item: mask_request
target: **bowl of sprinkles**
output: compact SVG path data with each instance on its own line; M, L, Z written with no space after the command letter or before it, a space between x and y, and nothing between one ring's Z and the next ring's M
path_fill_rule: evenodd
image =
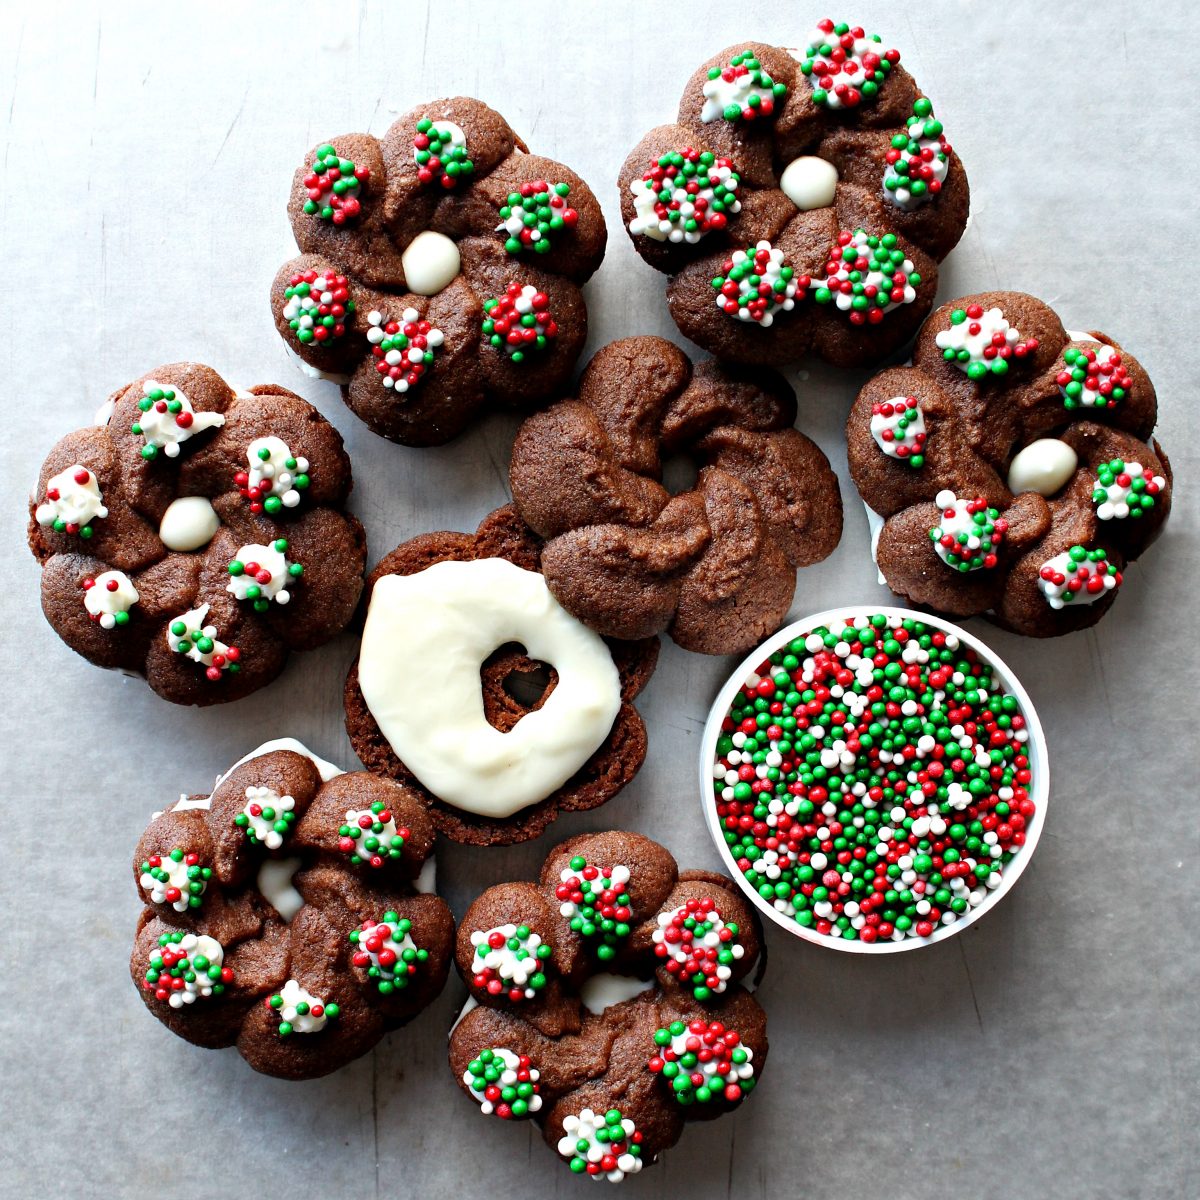
M705 818L719 851L747 895L768 918L805 941L857 953L894 953L945 940L991 909L1015 883L1033 854L1043 825L1049 783L1045 737L1028 696L1009 668L979 639L935 616L893 607L850 606L820 613L783 628L744 660L719 693L704 730L700 769Z

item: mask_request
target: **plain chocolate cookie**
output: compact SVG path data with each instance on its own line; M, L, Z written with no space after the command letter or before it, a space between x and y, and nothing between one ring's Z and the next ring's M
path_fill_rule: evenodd
M741 982L760 964L763 943L757 917L724 876L706 871L681 871L666 848L635 833L609 832L572 837L549 853L537 883L517 882L492 886L471 905L457 934L456 964L472 995L450 1036L449 1058L452 1074L485 1114L507 1119L532 1118L572 1172L619 1181L654 1161L680 1138L685 1122L710 1119L733 1111L756 1083L767 1055L766 1014Z
M99 423L60 439L44 462L30 507L29 545L42 567L42 609L61 639L96 665L143 674L155 692L174 703L208 705L239 699L271 682L282 670L290 651L318 648L345 627L355 611L364 584L365 534L357 519L343 511L353 480L341 436L310 404L287 390L270 385L237 392L207 365L180 363L160 367L114 393L99 414Z
M725 362L780 365L813 353L839 367L877 363L908 342L934 303L939 263L956 245L966 226L970 203L966 174L926 99L899 63L900 53L862 30L824 20L797 49L746 41L727 48L697 69L685 87L676 122L653 129L632 151L618 176L624 223L638 252L649 265L668 275L667 306L683 334Z
M405 784L426 805L438 830L455 841L484 845L517 843L540 835L561 811L583 811L604 804L630 782L643 762L647 746L645 726L633 703L652 675L660 648L656 637L607 642L619 679L620 707L607 739L574 775L546 797L503 819L483 817L446 803L426 787L403 762L384 735L363 694L357 660L347 676L344 695L347 731L356 754L369 771ZM418 536L388 553L371 574L366 585L368 613L373 592L380 579L390 575L411 576L441 562L504 559L529 572L540 572L542 545L509 505L494 511L482 521L475 535L444 531ZM559 679L552 666L544 678L542 665L530 659L519 645L507 644L496 648L479 669L483 712L487 722L502 733L509 733L523 717L544 707Z
M186 797L154 819L140 840L132 869L143 902L130 963L131 977L149 1010L178 1036L203 1047L234 1046L256 1071L302 1080L326 1074L369 1051L387 1031L403 1025L436 998L445 983L454 941L454 923L447 905L420 885L432 866L433 827L423 807L405 787L362 772L344 774L310 755L299 743L288 740L263 746L222 776L210 797Z
M866 505L883 520L876 543L876 561L890 588L910 601L956 618L982 614L1017 632L1038 638L1066 633L1095 624L1112 605L1125 567L1159 535L1171 509L1171 463L1152 435L1158 410L1154 387L1142 366L1107 334L1067 331L1052 308L1028 294L989 291L952 301L935 310L918 337L911 366L884 370L862 389L846 423L850 472Z
M528 408L540 404L566 386L587 336L587 312L580 289L605 255L606 227L598 202L586 183L564 165L532 154L503 118L479 100L457 97L432 101L400 117L380 140L362 133L333 138L314 149L294 176L288 209L300 256L283 265L272 284L270 303L278 331L311 372L337 378L346 404L379 435L410 446L438 445L453 439L488 406Z
M545 541L541 568L554 595L568 611L603 635L631 640L665 631L684 648L710 654L738 653L751 648L779 625L794 599L796 569L825 559L837 545L843 524L838 483L822 450L794 428L797 401L786 380L770 369L722 368L708 361L695 367L680 349L661 338L644 336L614 342L597 352L579 380L578 397L527 418L515 441L509 473L514 502L523 519ZM664 458L680 453L700 466L695 486L674 496L661 483Z

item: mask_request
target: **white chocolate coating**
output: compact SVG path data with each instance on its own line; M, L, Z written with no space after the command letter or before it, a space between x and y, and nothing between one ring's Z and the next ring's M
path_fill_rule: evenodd
M220 520L210 501L203 496L184 496L172 501L164 513L159 528L159 538L169 550L184 552L197 550L207 545L220 527Z
M92 586L84 592L84 604L86 611L96 619L102 628L109 630L117 626L116 615L127 612L139 599L139 593L128 575L118 570L108 570L96 576Z
M290 923L304 904L304 899L291 881L301 866L301 860L295 857L280 859L264 859L257 876L257 888L264 898L274 907L285 922Z
M80 464L76 463L47 480L47 499L37 507L35 516L40 526L48 527L58 520L83 527L94 519L107 517L108 511L102 500L102 495L95 474Z
M402 261L406 284L410 292L420 295L433 296L440 292L456 278L460 269L460 255L456 244L449 238L437 232L427 230L418 234L403 252Z
M412 576L386 575L375 584L361 643L359 680L366 704L394 751L425 786L446 803L481 816L503 819L551 794L569 779L606 740L621 706L619 676L604 640L569 615L552 597L542 576L501 559L440 562ZM524 716L510 732L502 735L484 716L479 669L496 648L513 641L524 645L530 657L550 663L559 674L558 684L541 708Z

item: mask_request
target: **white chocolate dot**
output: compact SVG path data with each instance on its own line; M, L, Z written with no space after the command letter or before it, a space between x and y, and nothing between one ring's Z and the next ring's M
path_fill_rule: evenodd
M1034 492L1046 497L1054 495L1068 482L1077 467L1078 458L1071 446L1058 439L1046 438L1033 441L1019 452L1013 459L1008 472L1008 486L1013 493Z
M456 278L460 269L460 256L456 244L449 238L442 234L427 230L417 235L403 252L402 262L406 283L410 292L420 295L431 296L440 292Z
M780 189L802 212L827 207L833 204L838 176L836 168L826 160L813 156L803 156L793 160L784 170L779 181Z
M184 552L197 550L208 544L220 527L220 519L207 498L199 496L186 496L174 500L165 511L160 524L159 537L169 550Z

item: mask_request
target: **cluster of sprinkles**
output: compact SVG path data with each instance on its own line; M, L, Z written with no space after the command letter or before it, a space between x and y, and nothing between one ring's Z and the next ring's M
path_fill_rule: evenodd
M167 631L167 641L170 649L204 666L206 677L214 683L226 672L234 674L239 673L241 653L239 647L227 645L217 638L217 631L214 625L204 623L210 607L207 602L170 622Z
M532 285L513 281L501 298L488 298L483 305L482 334L492 347L503 352L515 364L523 363L530 352L545 350L557 336L558 328L550 310L549 298Z
M952 312L950 328L938 333L935 340L945 360L952 363L974 380L980 380L992 375L1001 376L1008 372L1012 359L1020 360L1037 349L1039 343L1036 338L1021 339L1019 331L1011 326L998 306L985 310L978 303Z
M1120 353L1106 343L1095 347L1068 346L1063 353L1064 367L1055 378L1063 397L1065 409L1073 409L1079 407L1114 408L1125 398L1132 386L1132 380L1122 362Z
M86 577L81 584L84 590L83 602L90 619L106 630L123 627L130 622L129 609L141 598L129 575L117 570L108 570L93 577Z
M922 96L913 104L913 115L908 118L906 132L894 135L886 155L887 165L883 179L884 198L904 211L911 211L935 198L942 188L949 169L949 156L951 148L944 135L942 123L934 118L931 101Z
M514 1002L533 999L546 985L547 980L543 967L552 952L552 947L528 926L509 923L489 930L472 932L470 939L475 949L472 964L473 986L493 996L504 996Z
M235 483L241 496L249 502L251 513L266 512L272 515L278 514L282 509L297 507L310 484L309 463L306 458L294 455L286 442L274 435L254 439L247 448L248 469L235 474Z
M352 160L340 158L332 145L327 144L318 148L315 161L304 181L308 196L302 211L338 226L358 216L361 210L359 195L361 185L371 176L368 167L357 167Z
M876 324L882 321L889 307L910 304L917 298L915 288L922 282L922 277L900 247L896 234L872 235L860 228L853 233L842 231L831 249L825 269L825 276L810 283L816 303L833 305L847 313L852 324Z
M368 977L375 981L379 993L385 996L407 987L420 968L428 959L428 950L417 947L411 936L412 921L388 910L380 921L368 919L357 929L350 933L349 940L353 948L351 959L353 965L365 971Z
M225 425L225 418L221 413L195 412L188 397L176 389L148 380L143 383L143 395L137 406L141 414L131 427L132 434L144 437L145 443L140 452L143 459L151 461L157 458L160 448L169 459L179 457L181 444L200 432Z
M820 627L780 648L748 675L724 718L713 764L714 802L730 853L751 886L776 910L822 935L870 943L928 937L983 904L1020 848L1036 809L1027 792L1032 778L1027 752L1028 728L1016 698L1004 690L992 667L955 636L916 619L877 614Z
M346 331L346 319L355 312L355 303L349 296L349 284L346 276L329 272L311 269L293 273L284 292L285 303L282 316L299 342L306 345L313 343L322 344L342 337Z
M437 183L446 190L452 189L462 180L468 179L474 172L474 164L467 154L465 133L457 124L443 120L434 121L423 117L417 124L413 144L419 182L425 185Z
M897 396L888 401L873 403L870 431L876 443L886 456L906 461L912 469L919 469L925 464L924 450L927 434L923 412L917 398Z
M725 229L729 217L740 212L741 203L737 195L740 179L730 159L688 147L680 151L667 152L654 161L640 179L630 183L636 214L628 225L632 235L643 235L660 242L695 244L708 232Z
M199 908L212 875L212 868L201 865L198 854L176 846L168 853L151 855L141 863L140 885L146 890L152 903L169 905L176 911L181 913Z
M581 856L574 856L567 867L562 869L555 894L560 903L560 913L569 923L572 930L588 941L596 941L595 952L598 959L606 961L614 958L618 944L630 934L632 914L627 886L630 878L630 870L621 864L606 869L590 864Z
M243 810L234 817L234 824L245 833L250 842L256 845L261 844L271 850L279 849L296 819L294 798L290 795L281 795L273 788L266 786L247 786L244 793L245 803Z
M714 67L709 70L707 80L703 87L704 103L701 113L701 122L708 123L719 118L734 122L768 118L775 114L776 104L781 104L787 93L786 84L774 80L764 69L752 50L746 49L735 55L725 67Z
M92 537L94 532L92 521L108 517L108 508L104 505L98 481L93 472L81 464L76 463L47 480L46 500L36 508L35 516L39 525L78 536L86 540Z
M556 1146L572 1172L605 1179L613 1183L621 1182L627 1175L639 1172L644 1164L640 1156L642 1137L633 1120L625 1117L620 1110L614 1108L600 1114L590 1108L584 1108L580 1113L567 1115L563 1122L564 1134Z
M408 827L397 827L391 809L382 801L375 801L367 811L348 810L338 831L340 851L349 855L352 865L367 865L379 869L386 862L399 859L410 834Z
M795 55L800 61L800 70L812 86L812 98L815 104L832 108L853 108L876 98L879 88L900 58L899 50L883 48L878 35L867 35L862 27L854 27L825 18L819 22L803 53Z
M269 611L272 601L282 606L290 603L291 595L285 584L299 582L304 570L302 564L290 561L284 556L289 544L285 538L273 540L270 546L251 544L241 547L236 558L229 563L227 569L230 579L226 589L240 601L251 601L255 611L261 613Z
M944 488L935 498L935 504L942 510L939 524L928 531L939 559L961 573L996 567L998 550L1009 525L983 497L969 500L957 497L953 491Z
M264 1005L280 1019L276 1030L281 1037L287 1037L295 1033L305 1034L320 1032L328 1021L336 1021L340 1011L336 1003L324 1001L303 988L295 979L289 979L280 993L273 994L265 998Z
M1067 550L1046 561L1039 570L1039 587L1051 608L1056 611L1072 604L1092 604L1120 586L1123 577L1107 559L1107 554L1102 548L1088 549L1081 545L1074 545Z
M485 1115L493 1115L505 1120L530 1116L540 1110L543 1102L539 1090L540 1072L534 1067L528 1055L519 1055L507 1048L484 1048L468 1065L463 1076L463 1081Z
M794 268L787 264L782 250L773 247L769 241L761 240L755 246L735 251L722 263L721 272L711 280L712 287L717 290L716 305L728 315L742 321L754 321L764 328L772 325L776 311L789 311L794 307L797 291L803 292L810 284L809 276L796 276Z
M738 925L724 922L711 897L691 898L676 911L659 913L652 937L655 956L665 960L666 970L682 985L690 987L696 1000L705 1001L725 991L732 974L732 964L744 956L744 947L737 942Z
M1099 466L1097 470L1097 484L1091 499L1097 506L1097 517L1101 520L1139 518L1154 508L1155 500L1166 488L1166 479L1160 475L1147 476L1141 463L1114 459Z
M151 954L142 987L175 1009L194 1003L196 999L221 995L234 979L232 969L223 966L224 950L220 943L208 936L178 930L162 934L158 939L158 949Z
M679 1019L654 1033L656 1051L648 1064L649 1070L668 1081L675 1099L681 1105L703 1104L722 1099L734 1104L755 1087L753 1051L742 1043L739 1034L719 1021L708 1021L700 1018L687 1023Z
M573 228L578 222L578 212L566 203L571 186L563 181L550 186L544 179L523 182L517 191L509 193L499 212L501 223L495 228L506 233L505 248L510 255L518 255L527 249L546 254L552 247L552 237L565 228Z
M432 365L444 342L444 334L414 308L410 307L404 310L400 320L387 319L378 311L369 312L367 337L383 386L402 395L418 383Z

